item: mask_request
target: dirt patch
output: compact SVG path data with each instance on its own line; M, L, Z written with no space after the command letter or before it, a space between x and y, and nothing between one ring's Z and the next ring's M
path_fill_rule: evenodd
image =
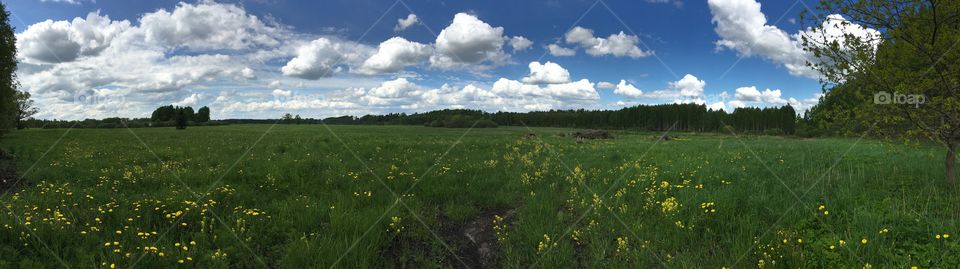
M588 130L574 133L574 137L578 140L591 139L614 139L613 135L608 131L604 130Z
M19 178L16 167L15 156L12 155L0 149L0 193L4 193L11 189L13 189L15 184L19 182Z
M499 268L500 260L500 247L493 226L495 216L501 217L505 223L509 223L515 212L513 209L489 209L483 211L478 217L462 225L451 225L442 228L441 235L449 244L454 250L459 259L463 261L468 268ZM463 267L462 263L457 262L457 268Z

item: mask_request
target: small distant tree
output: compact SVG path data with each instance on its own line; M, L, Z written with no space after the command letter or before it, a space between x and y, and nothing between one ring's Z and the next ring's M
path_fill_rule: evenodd
M300 115L298 113L296 116L295 114L294 120L295 124L299 125L300 124L302 123L302 119Z
M281 122L285 124L289 124L293 122L294 118L292 114L288 113L287 113L283 115L281 119Z
M183 109L178 109L176 113L175 120L175 125L176 129L185 129L187 128L188 118L187 111Z
M16 113L17 129L23 129L25 126L23 121L30 118L38 112L37 108L33 107L33 100L30 99L31 96L30 93L23 91L16 91L14 99L16 103L16 107L17 109Z
M208 122L210 119L210 109L206 106L202 106L197 112L196 117L196 121L199 122Z
M17 52L15 31L9 22L9 16L4 3L0 2L0 133L13 128L16 123L17 106L15 100L16 90L18 86L16 75L17 63L16 56Z

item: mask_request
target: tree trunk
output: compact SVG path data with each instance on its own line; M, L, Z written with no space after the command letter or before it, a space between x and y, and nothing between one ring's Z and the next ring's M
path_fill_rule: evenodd
M945 162L946 170L945 179L948 185L952 187L956 187L956 173L955 169L956 163L956 156L957 142L948 142L947 146L948 150Z

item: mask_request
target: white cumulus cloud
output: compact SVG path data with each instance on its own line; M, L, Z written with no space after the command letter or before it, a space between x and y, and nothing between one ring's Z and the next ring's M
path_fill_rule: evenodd
M97 55L110 45L114 38L131 28L129 21L113 21L107 16L101 16L97 10L88 14L86 18L75 18L71 21L57 21L47 20L28 26L25 31L17 35L17 44L19 56L29 62L38 63L56 63L73 61L82 56L93 56Z
M363 62L357 71L358 73L368 75L397 72L401 70L406 66L412 65L426 60L432 54L432 48L428 45L415 42L409 41L401 37L394 37L381 43L378 48L377 52Z
M628 84L625 80L620 80L619 84L617 84L614 90L614 93L623 96L630 98L637 98L643 95L643 92L632 84Z
M552 84L565 83L570 81L570 75L568 71L558 64L549 61L543 64L535 61L528 64L530 71L529 76L522 78L521 81L528 84Z
M761 11L761 4L753 0L708 0L708 4L712 14L712 21L715 25L715 31L720 38L716 43L717 47L733 50L743 57L758 56L784 66L791 75L818 78L817 72L806 66L807 61L816 62L815 57L803 49L800 42L800 37L804 35L818 40L839 41L843 39L841 32L850 33L865 40L873 39L880 34L875 30L867 28L848 22L839 15L829 15L823 23L826 33L820 33L810 29L791 35L773 25L769 25L766 17Z
M163 9L143 15L140 19L140 26L148 42L159 44L168 48L187 47L194 49L243 49L255 46L275 46L280 44L279 38L284 34L284 30L266 24L255 16L248 14L241 6L203 1L195 5L181 2L171 13Z
M419 18L414 14L410 14L405 18L401 18L397 20L397 24L394 29L396 31L402 31L419 22Z
M568 56L572 56L576 55L576 50L568 48L563 47L557 44L551 44L547 46L549 53L554 56L563 57Z
M675 82L670 82L670 87L678 91L681 97L697 97L703 95L706 82L697 78L696 76L690 74L686 74L683 78Z
M482 68L480 64L497 65L503 64L509 57L503 50L503 46L507 39L503 34L503 27L493 27L475 16L465 13L459 13L454 16L453 22L439 33L435 41L435 47L436 53L430 57L431 66L443 69L463 68L467 67Z
M512 47L513 51L522 51L526 49L531 47L534 43L532 41L522 36L515 36L510 39L510 46Z
M297 51L297 55L281 68L282 73L287 76L313 80L325 77L329 77L339 70L339 65L356 61L362 57L361 53L357 53L358 46L346 42L328 38L322 37L301 46Z
M621 57L640 58L650 56L654 52L641 50L637 45L640 41L638 36L632 35L627 35L622 31L617 34L613 34L606 38L599 37L595 37L593 30L578 26L570 30L565 35L565 42L572 44L576 44L585 49L587 54L594 56L600 56L611 55L617 57Z

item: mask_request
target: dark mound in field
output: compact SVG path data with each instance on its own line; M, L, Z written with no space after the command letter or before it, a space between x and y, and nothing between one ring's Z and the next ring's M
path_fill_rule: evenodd
M579 132L574 133L574 137L579 140L588 139L614 139L613 135L608 131L604 130L589 130L585 131Z
M509 222L515 211L511 209L491 209L489 210L484 210L478 217L464 225L456 226L449 226L442 228L441 233L444 238L449 241L455 250L457 257L469 268L498 268L501 261L499 256L500 252L499 243L494 228L494 220L497 216L501 217L500 221L505 223Z

